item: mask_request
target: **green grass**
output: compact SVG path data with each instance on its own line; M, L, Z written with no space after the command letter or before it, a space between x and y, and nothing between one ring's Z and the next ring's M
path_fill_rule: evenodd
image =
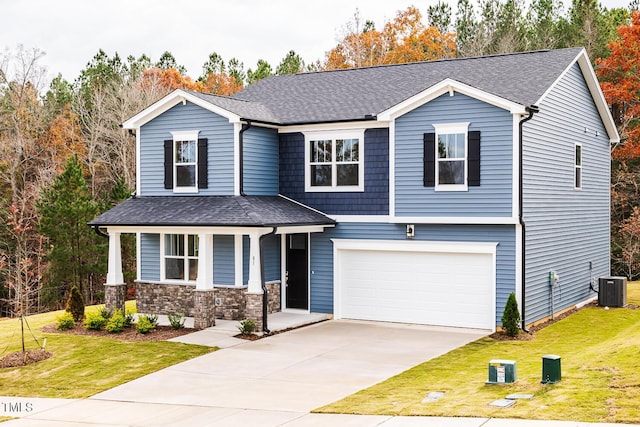
M25 367L0 369L0 396L46 397L69 398L84 398L180 362L216 350L207 347L164 341L153 342L149 341L126 342L114 338L42 333L40 327L54 323L61 311L30 316L27 318L31 329L40 342L46 337L46 349L54 354L51 358ZM8 353L21 350L20 323L18 319L0 320L0 357ZM39 348L27 329L27 349L35 349ZM87 312L98 309L95 307L87 307Z
M640 309L617 308L608 310L598 307L588 307L536 333L535 338L528 341L502 341L484 338L417 366L399 375L320 409L315 412L336 413L487 417L567 420L592 422L640 423ZM488 362L492 359L508 359L517 361L517 382L509 385L488 385ZM542 356L548 354L561 355L562 380L555 384L541 384ZM511 408L497 408L488 405L494 400L506 397L509 393L533 393L533 400L520 400ZM628 284L628 303L640 305L640 281ZM434 403L421 402L430 391L446 392L444 398Z

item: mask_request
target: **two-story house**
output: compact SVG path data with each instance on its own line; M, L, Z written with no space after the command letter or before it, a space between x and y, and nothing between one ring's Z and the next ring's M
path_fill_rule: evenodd
M137 183L136 195L90 222L109 234L109 265L106 286L107 305L122 308L125 296L120 257L120 234L133 232L137 237L137 300L139 312L161 313L178 312L194 317L197 328L212 325L216 319L256 318L260 324L270 311L291 310L332 313L334 317L477 328L494 330L499 323L509 293L516 292L525 325L592 298L591 279L609 274L609 207L610 144L620 140L585 50L575 48L269 77L228 98L178 89L122 124L136 133Z

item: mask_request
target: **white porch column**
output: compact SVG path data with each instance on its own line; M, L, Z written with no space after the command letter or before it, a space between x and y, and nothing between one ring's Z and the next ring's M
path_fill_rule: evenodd
M198 238L199 243L198 250L198 274L196 282L196 289L199 290L213 289L213 235L211 234L199 233Z
M124 283L122 268L121 245L120 234L122 233L110 231L108 232L109 236L108 266L106 281L106 285L115 285Z
M262 286L261 269L260 244L260 237L265 234L269 234L269 231L259 230L249 234L250 240L249 269L248 288L246 292L256 294L263 294Z

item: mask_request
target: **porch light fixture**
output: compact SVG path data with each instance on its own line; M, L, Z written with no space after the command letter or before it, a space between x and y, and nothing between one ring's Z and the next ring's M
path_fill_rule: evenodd
M407 224L406 229L406 238L409 239L413 239L415 235L415 228L413 224Z

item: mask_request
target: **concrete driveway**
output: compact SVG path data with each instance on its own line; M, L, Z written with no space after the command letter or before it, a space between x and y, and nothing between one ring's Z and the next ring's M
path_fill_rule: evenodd
M17 425L58 425L54 422L77 422L81 425L134 425L138 426L181 425L277 425L302 422L309 411L342 398L432 358L486 335L488 331L373 322L339 320L320 323L252 342L248 341L165 369L101 393L89 399L71 402L16 421ZM372 426L378 424L377 417L371 417ZM305 425L313 424L313 418L306 418Z

